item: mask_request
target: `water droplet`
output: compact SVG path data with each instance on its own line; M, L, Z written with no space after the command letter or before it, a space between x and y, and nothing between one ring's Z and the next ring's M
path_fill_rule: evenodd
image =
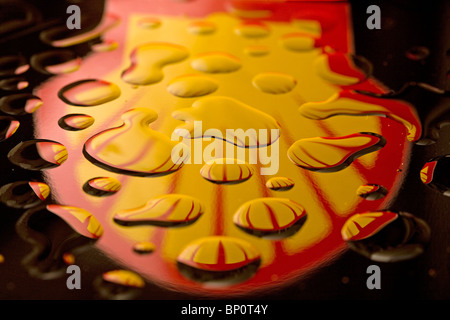
M178 77L174 79L169 83L167 88L170 93L176 96L181 97L189 98L190 97L198 97L202 96L207 95L216 91L218 87L217 81L208 77L201 75L191 74L193 75L185 75Z
M247 38L261 38L266 37L269 35L270 31L268 27L263 23L262 22L250 21L251 22L247 22L243 23L237 27L236 26L235 33L238 35Z
M118 98L121 93L120 88L115 84L102 80L89 79L85 80L80 80L65 86L58 92L58 96L63 102L75 106L95 106L109 102Z
M94 164L107 170L119 173L137 176L155 176L168 174L180 169L184 161L189 155L185 152L181 152L177 155L172 155L172 150L176 147L177 143L165 135L150 128L149 124L156 120L157 115L153 110L145 108L136 108L125 112L122 116L124 124L118 127L105 130L95 135L86 141L83 152L86 158Z
M250 45L245 48L244 51L247 55L255 57L261 57L266 55L270 52L270 48L268 46L262 45Z
M106 52L113 51L117 49L119 45L117 41L108 39L106 40L101 41L103 42L97 43L91 46L92 51L97 52Z
M223 52L209 52L202 54L198 55L193 61L192 59L191 65L195 70L207 73L227 73L236 71L241 68L242 65L240 60L236 57L230 54Z
M138 242L133 245L133 249L136 253L143 254L148 254L153 253L156 249L155 245L153 243L144 241L142 242Z
M27 209L35 206L41 203L46 200L50 193L50 189L48 185L44 183L40 182L26 181L19 181L11 183L5 185L0 188L0 201L6 205L10 207L23 209Z
M214 159L205 164L201 169L200 173L202 177L211 182L219 184L235 184L244 182L251 178L254 172L253 168L247 164L241 161L234 159Z
M280 198L259 198L247 202L240 206L233 218L234 224L244 231L255 236L270 239L280 239L288 237L298 232L307 220L307 214L304 208L292 200Z
M167 194L152 199L142 206L118 212L114 216L114 220L117 224L127 226L152 225L162 227L173 227L190 225L199 219L204 212L204 207L202 203L195 198L186 195L176 194Z
M110 196L113 195L119 191L121 187L121 183L117 179L110 177L97 177L88 180L83 186L84 192L93 196L100 197Z
M446 196L450 196L450 155L446 155L437 157L425 163L423 167L420 172L420 177L422 182L432 188L438 191Z
M276 120L269 115L259 110L232 98L219 96L205 97L195 101L192 107L177 110L171 114L175 119L179 120L186 121L186 125L178 127L175 130L180 136L192 138L214 137L225 140L240 147L262 147L274 143L279 137L279 125ZM257 132L264 129L267 134L265 141L262 141L262 137ZM199 130L195 128L194 123L197 120L202 121L202 126ZM220 134L214 134L215 130L220 130Z
M72 206L59 205L55 204L47 205L47 210L55 214L64 220L74 230L80 234L88 238L95 239L100 238L103 234L103 228L99 221L94 217L91 213L84 209Z
M44 74L50 74L54 75L59 74L67 74L78 70L81 65L82 59L76 55L73 51L67 50L55 50L51 51L48 51L36 54L31 57L30 62L31 66L36 70Z
M408 59L416 61L425 59L425 58L429 56L430 52L428 48L423 46L414 46L406 51L405 55Z
M63 258L64 263L67 265L71 265L75 264L75 256L71 253L64 253L62 258Z
M161 26L161 20L157 19L159 18L151 17L145 17L140 19L139 18L138 25L139 27L145 29L155 29Z
M421 123L412 106L400 100L386 99L357 93L351 90L343 90L324 101L318 102L309 102L302 105L298 110L304 117L315 120L322 120L331 117L341 115L364 116L373 115L386 117L404 125L408 132L407 139L410 141L415 141L419 139L421 135Z
M164 75L162 70L164 66L182 61L187 58L189 54L187 49L185 47L168 43L149 43L139 46L134 49L131 54L131 66L122 72L122 79L129 84L138 85L148 85L156 83L163 79Z
M33 112L42 106L42 100L34 95L26 93L22 93L20 94L16 94L5 96L0 99L0 109L1 111L11 115L25 115Z
M198 239L192 242L181 252L177 259L179 272L184 276L194 281L209 285L232 285L246 280L250 278L255 274L261 263L261 257L257 249L247 242L243 240L231 237L221 236L212 236Z
M188 32L198 35L208 35L214 33L216 30L216 26L213 22L209 21L195 21L191 23L190 23L188 27Z
M322 46L318 38L314 37L309 34L303 33L290 33L282 36L281 40L281 44L287 49L294 52L301 52L310 51L316 48Z
M1 253L0 255L0 264L4 263L5 262L5 258Z
M284 177L274 177L269 179L266 183L266 187L272 190L277 191L287 191L293 188L295 184L294 181L288 178Z
M95 289L102 298L113 300L129 300L134 299L140 295L145 285L145 281L137 273L130 271L117 269L119 270L112 270L104 273L95 279L93 284Z
M68 153L65 147L61 144L55 141L40 139L36 139L34 140L24 141L15 146L8 154L8 159L14 164L22 168L30 170L41 170L53 168L58 166L67 161Z
M271 94L281 94L286 93L292 91L295 86L296 86L297 82L295 78L287 74L278 72L263 72L265 73L260 73L253 78L253 85L257 88L263 92Z
M20 125L20 122L16 120L13 118L4 116L0 116L0 142L7 139L13 135L16 132Z
M382 211L378 212L370 212L353 215L347 220L342 229L342 236L352 250L374 261L381 262L395 262L412 259L423 253L430 238L430 230L425 221L405 212L396 213L388 211Z
M354 85L362 82L368 78L372 73L373 66L369 61L362 57L350 54L337 52L325 53L316 58L314 62L315 70L320 77L333 84L346 86L349 85Z
M10 76L19 75L26 72L29 68L29 64L28 64L26 59L22 56L16 55L12 55L10 56L6 56L0 57L0 76Z
M6 79L0 80L0 88L1 90L10 91L15 91L22 90L28 87L29 83L28 81L27 81L23 78L10 78Z
M388 191L386 188L380 185L376 184L366 184L359 187L356 192L358 196L359 196L367 200L378 200L383 198L387 195Z
M145 286L145 283L143 279L137 274L133 272L126 270L112 270L114 271L109 271L104 273L102 277L105 281L126 286L141 288Z
M295 142L288 150L288 156L291 161L298 166L311 171L330 172L334 172L342 170L348 166L357 158L369 153L374 152L380 149L385 145L386 141L382 136L374 133L357 133L341 137L319 137L302 139Z
M64 116L58 120L58 124L62 129L70 131L78 131L83 130L91 126L95 122L94 118L88 115L84 114L69 114Z

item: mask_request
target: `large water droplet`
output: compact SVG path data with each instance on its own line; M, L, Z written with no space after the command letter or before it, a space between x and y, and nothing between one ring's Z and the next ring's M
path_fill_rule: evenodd
M0 109L1 111L11 115L25 115L33 112L39 108L43 104L41 99L31 94L25 93L20 94L16 94L10 95L0 98Z
M374 133L358 133L341 137L319 137L302 139L295 142L288 150L288 156L291 161L298 166L311 171L330 172L334 172L342 170L348 166L357 158L369 153L374 152L380 149L385 145L386 141L382 136Z
M287 191L293 188L295 184L294 181L288 178L284 177L271 177L266 183L266 187L272 190L277 191Z
M423 167L420 172L420 178L423 183L440 192L446 196L450 196L450 155L445 155L443 156L437 157L427 162Z
M167 88L169 92L176 96L188 98L193 97L198 97L206 95L212 93L218 89L218 83L214 79L201 75L191 74L193 75L186 75L178 77L174 79L169 83Z
M7 139L13 135L16 132L20 125L20 122L16 120L13 118L4 116L0 116L0 142Z
M58 124L62 129L70 131L78 131L83 130L89 127L95 122L94 118L88 115L84 114L69 114L65 116L64 116L58 120Z
M255 274L261 263L261 257L256 248L249 243L243 240L231 237L221 236L212 236L196 240L187 245L177 258L178 268L181 274L191 280L208 285L232 285L246 280L250 278Z
M169 43L162 43L157 42L153 43L149 43L136 47L131 54L131 66L122 72L122 79L129 84L138 85L148 85L156 83L162 80L164 76L162 69L166 65L179 62L187 58L189 54L187 49L185 47Z
M0 189L0 201L6 205L10 207L23 209L27 209L38 205L47 199L50 193L50 189L48 185L44 183L40 182L26 181L18 181L2 186Z
M249 201L240 206L233 218L234 223L242 230L250 234L260 237L272 239L281 239L292 235L298 232L307 220L307 214L304 208L292 200L279 198L262 198Z
M83 186L83 190L88 194L93 196L102 197L109 196L113 195L119 191L121 187L121 183L117 179L110 177L97 177L88 180Z
M207 73L226 73L233 72L241 68L242 65L240 60L236 57L230 54L223 52L209 52L202 54L198 55L193 61L192 59L191 65L195 70Z
M162 227L173 227L190 225L199 219L204 212L204 207L202 203L195 198L186 195L176 194L168 194L151 199L142 206L118 212L114 216L114 221L118 224L126 226L152 225Z
M47 51L33 55L30 60L31 66L36 70L44 74L65 74L73 72L79 69L81 65L82 59L76 55L73 51L67 50L54 50L52 51Z
M40 170L53 168L58 166L65 162L68 156L68 153L65 147L61 144L54 141L42 139L36 139L34 140L24 141L15 146L8 154L8 159L14 164L22 168L30 170Z
M200 173L202 177L211 182L219 184L235 184L244 182L251 178L254 172L253 168L247 164L241 161L234 159L214 159L205 164L201 169Z
M260 73L253 78L253 85L257 88L263 92L271 94L281 94L289 92L293 90L297 83L296 79L288 74L277 72L263 72L265 73Z
M95 106L106 103L118 98L121 93L120 88L116 85L107 81L92 79L85 80L80 80L65 86L58 93L58 97L63 101L68 104L76 106Z

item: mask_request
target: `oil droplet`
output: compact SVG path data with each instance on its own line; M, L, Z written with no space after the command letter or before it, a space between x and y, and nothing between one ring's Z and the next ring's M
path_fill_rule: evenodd
M271 49L267 46L263 45L249 45L251 46L247 46L244 50L244 53L250 56L257 57L261 57L266 55L269 54L270 50Z
M31 94L25 93L16 94L5 96L0 99L0 110L5 113L12 115L24 115L32 113L36 110L41 107L43 103L41 99Z
M293 188L295 184L294 181L288 178L284 177L271 177L266 183L266 187L272 190L277 191L287 191Z
M48 51L36 54L31 57L30 62L31 66L36 70L44 74L50 74L54 75L59 74L66 74L71 73L78 70L81 65L82 59L76 55L73 51L67 50L54 50L52 51Z
M200 169L200 173L202 177L211 182L219 184L235 184L244 182L251 178L254 172L254 169L246 163L235 159L216 159L208 162Z
M64 220L74 230L80 234L88 238L95 239L100 238L103 234L103 228L99 221L94 217L91 213L84 209L72 206L59 205L55 204L47 205L47 210L55 214Z
M343 90L324 101L320 102L309 102L302 105L298 110L304 117L315 120L322 120L334 116L343 115L364 116L373 115L386 117L404 125L408 132L407 139L410 141L415 141L419 139L421 135L421 123L412 106L400 100L386 99L357 93L351 90Z
M168 174L180 169L184 162L183 162L189 155L182 151L177 155L172 155L172 150L176 147L177 143L165 135L150 128L148 125L157 119L157 114L153 110L145 108L136 108L127 111L122 116L124 124L118 127L105 130L95 135L86 141L83 151L86 158L94 164L109 171L136 176L155 176Z
M388 211L381 211L379 212L370 212L353 215L347 220L342 229L342 236L352 250L374 261L381 262L395 262L407 260L414 258L423 253L427 244L430 239L430 229L426 222L408 213L404 212L395 213Z
M80 80L65 86L58 93L58 97L65 103L75 106L95 106L109 102L118 98L121 93L120 88L114 84L103 80L89 79L84 80Z
M106 52L113 51L117 49L119 45L117 41L108 39L107 39L95 44L91 46L92 51L97 52Z
M298 232L307 220L307 214L304 208L292 200L280 198L259 198L247 202L240 206L233 218L235 225L244 231L255 236L270 239L280 239L288 237Z
M292 91L295 86L296 86L297 82L295 78L287 74L278 72L265 72L257 75L253 78L253 84L255 87L263 92L271 94L281 94L286 93Z
M114 216L114 220L117 224L127 226L152 225L162 227L172 227L189 225L197 221L204 212L204 207L202 203L195 198L186 195L176 194L167 194L152 199L142 206L118 212Z
M187 245L177 258L178 269L182 275L191 280L205 284L212 285L232 285L249 279L255 274L261 263L261 256L257 249L249 243L243 240L236 238L224 236L211 236L196 240Z
M142 290L145 286L145 281L136 273L131 271L118 269L120 270L114 270L103 273L102 276L95 279L93 284L99 295L105 299L116 300L129 300L134 299L140 295Z
M261 38L266 37L269 35L270 31L268 27L264 24L260 22L252 21L248 21L250 22L245 22L240 25L235 29L235 33L240 36L247 38Z
M139 19L138 24L139 27L145 29L155 29L161 26L161 20L157 19L159 18L151 17L147 17Z
M362 82L368 78L372 73L372 64L366 59L362 57L350 54L337 52L325 53L316 58L314 62L315 70L320 77L333 84L346 86L349 85L354 85Z
M187 124L176 128L175 131L179 136L190 138L194 138L213 137L225 140L240 147L261 147L269 145L275 142L279 137L279 125L276 120L269 115L259 110L232 98L220 96L214 96L212 97L205 97L195 101L192 107L177 110L171 114L175 119L188 122ZM202 121L202 128L199 130L195 128L194 123L197 120ZM262 136L257 133L263 129L267 134L263 141Z
M376 184L366 184L359 187L358 188L356 192L358 196L359 196L367 200L378 200L383 198L387 195L388 191L386 188L380 185Z
M5 185L0 188L0 201L4 204L10 207L14 208L27 209L38 205L47 199L50 193L50 187L46 184L41 182L27 181L19 181L11 183Z
M88 180L83 186L83 190L88 194L94 196L101 197L110 196L115 194L119 191L121 187L121 183L117 179L110 177L97 177Z
M170 93L178 97L186 97L184 98L197 97L207 95L216 91L218 87L217 81L203 75L190 74L181 76L174 79L169 83L167 88Z
M228 73L236 71L241 68L241 61L236 57L230 54L223 52L209 52L202 54L198 55L191 63L191 65L195 70L207 73Z
M13 135L16 132L20 125L20 122L16 120L13 118L4 116L0 116L0 142L7 139Z
M408 59L416 61L425 59L425 58L429 56L430 52L428 48L423 46L414 46L406 51L405 55Z
M10 56L6 56L0 57L0 76L11 76L18 75L24 73L29 69L29 65L24 57L19 55L12 55Z
M153 243L144 241L142 242L138 242L133 245L133 248L134 252L141 254L148 254L153 253L156 249L155 245Z
M88 115L84 114L69 114L65 116L64 116L58 120L58 124L62 129L70 131L78 131L83 130L89 127L95 122L94 118Z
M420 178L423 183L446 196L450 196L450 154L434 158L427 162L426 162L420 172Z
M42 139L36 139L34 140L24 141L15 146L8 154L8 159L14 164L22 168L30 170L41 170L53 168L58 166L67 161L68 153L65 147L61 144L54 141Z
M0 89L7 91L13 91L22 90L28 87L29 83L29 82L22 78L10 78L6 79L0 80Z
M216 24L210 21L195 21L191 23L190 23L188 27L188 32L189 32L196 35L208 35L214 33L216 30Z
M153 43L149 43L136 47L131 54L131 66L122 72L122 79L129 84L138 85L148 85L156 83L162 80L164 76L162 69L165 65L176 63L181 61L187 58L189 54L187 49L185 47L168 43L157 42Z
M298 166L311 171L330 172L334 172L342 170L348 166L357 158L369 153L374 152L380 149L385 145L386 141L382 136L374 133L357 133L341 137L319 137L302 139L295 142L288 150L288 156L291 161Z
M281 43L283 47L291 51L296 52L303 52L310 51L316 48L321 46L320 42L317 38L305 33L292 33L281 36Z

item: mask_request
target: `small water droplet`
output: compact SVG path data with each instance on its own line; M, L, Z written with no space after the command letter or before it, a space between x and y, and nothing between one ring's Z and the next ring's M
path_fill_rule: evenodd
M263 72L265 73L260 73L253 78L253 85L258 89L265 93L274 94L283 94L289 92L293 90L297 83L295 78L287 74L279 72Z
M133 251L139 254L148 254L153 253L156 249L155 245L153 243L145 241L141 241L143 242L138 242L133 245Z
M248 21L250 22L245 22L235 28L235 33L240 36L247 38L261 38L266 37L269 35L270 31L269 29L264 23L255 21Z
M4 116L0 116L0 142L7 139L13 135L16 132L20 125L20 122L16 120L13 118Z
M7 91L17 91L22 90L28 87L30 83L23 78L9 78L7 79L0 80L0 89Z
M4 255L0 254L0 264L1 264L5 262L5 258Z
M118 98L121 93L120 88L115 84L102 80L89 79L85 80L80 80L65 86L58 92L58 96L63 102L75 106L95 106L109 102Z
M198 55L193 61L192 59L191 65L195 70L207 73L227 73L236 71L241 68L242 65L240 60L236 57L230 54L223 52L209 52L202 54Z
M114 215L114 220L117 224L127 226L152 225L162 227L173 227L190 225L199 219L204 212L204 207L202 203L195 198L186 195L176 194L167 194L152 199L142 206L118 212Z
M50 74L54 75L61 74L66 74L71 73L78 70L81 65L82 59L76 55L73 51L67 50L53 50L51 51L47 51L33 55L30 60L30 63L33 68L34 69L44 74Z
M64 116L58 120L58 124L62 129L70 131L78 131L83 130L91 126L95 122L94 118L88 115L84 114L69 114L65 116Z
M59 166L67 160L68 154L67 149L61 144L54 141L41 139L24 141L15 146L8 154L8 159L14 164L22 168L30 170L41 170L53 168Z
M155 29L161 26L161 20L157 18L153 17L146 17L139 19L137 23L140 28L147 29Z
M94 281L93 285L101 297L112 300L128 300L133 299L140 295L142 290L145 286L145 281L136 273L131 271L125 270L114 270L103 273L101 277L97 277Z
M28 181L19 181L11 183L5 185L0 188L0 201L6 205L10 207L23 209L27 209L35 206L41 203L46 200L50 193L50 189L48 185L44 183L40 182Z
M25 93L20 94L16 94L10 95L0 98L0 109L1 111L11 115L25 115L33 112L42 106L43 103L41 99L31 94Z
M71 265L75 264L75 256L71 253L64 253L62 257L63 260L66 265Z
M295 184L294 181L288 178L284 177L274 177L269 179L266 183L266 187L272 190L277 191L287 191L293 188Z
M214 79L201 75L192 74L190 75L186 75L180 76L174 79L169 83L167 88L169 92L178 97L186 97L184 98L197 97L207 95L216 91L218 87L218 83Z
M298 232L307 220L307 214L304 208L292 200L280 198L259 198L247 202L240 206L233 218L235 225L244 231L255 236L274 240L286 238Z
M450 154L434 158L429 161L425 163L420 172L420 177L422 182L428 186L436 190L446 196L450 196Z
M214 159L205 164L201 169L200 172L203 178L211 182L219 184L235 184L244 182L251 178L254 172L253 168L247 164L241 161L234 159Z
M356 192L358 196L359 196L367 200L378 200L383 198L387 195L388 191L386 188L380 185L376 184L366 184L359 187L358 188Z
M296 52L303 52L310 51L316 48L321 46L319 39L309 34L303 33L292 33L283 35L281 39L281 43L283 47L291 51Z
M210 21L194 21L188 25L188 32L189 32L196 35L208 35L214 33L216 30L216 24Z
M99 43L97 43L91 46L92 51L97 52L106 52L113 51L117 49L119 45L117 41L108 39L106 39Z
M84 192L93 196L100 197L110 196L113 195L119 191L121 187L121 183L117 179L110 177L97 177L88 180L83 186Z
M427 47L421 46L416 46L412 47L406 51L405 55L408 59L416 61L422 60L429 56L430 52L430 51Z
M24 57L19 55L12 55L10 56L6 56L0 57L0 76L12 76L19 75L26 72L29 68L29 65Z
M270 49L268 46L262 45L249 45L251 46L247 46L244 50L244 53L250 56L255 57L261 57L265 56L270 53Z

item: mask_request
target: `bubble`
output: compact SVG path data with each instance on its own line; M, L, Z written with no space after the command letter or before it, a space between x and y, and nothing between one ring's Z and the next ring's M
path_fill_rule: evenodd
M5 185L0 188L0 202L10 207L14 208L27 209L36 206L40 204L47 199L50 193L50 187L46 184L42 182L26 181L19 181L11 183Z
M250 21L252 22L247 22L243 23L237 27L235 29L235 33L240 36L247 38L260 38L267 37L270 33L270 31L268 27L264 24L260 22L256 22Z
M82 59L73 52L69 50L54 50L50 51L47 51L33 55L30 60L30 63L33 68L41 73L54 75L61 74L66 74L71 73L76 71L80 68Z
M0 142L9 138L16 132L20 125L20 122L16 120L13 118L4 116L0 116Z
M254 169L246 163L235 159L216 159L208 162L201 168L200 173L203 178L211 182L218 184L235 184L244 182L251 178L254 172Z
M91 126L95 122L94 118L88 115L84 114L69 114L64 116L58 120L58 124L62 129L70 131L78 131L83 130Z
M157 42L140 45L132 51L130 58L131 60L131 66L122 72L122 79L129 84L138 85L148 85L156 83L163 79L164 75L162 70L164 66L182 61L188 57L189 53L185 47L169 43Z
M204 205L197 199L186 195L176 194L167 194L152 199L142 206L118 212L114 215L114 222L120 225L129 226L149 225L163 227L173 227L190 225L199 219L204 212Z
M261 91L265 93L274 94L282 94L287 93L293 90L296 86L297 82L295 78L287 74L278 72L263 72L265 73L260 73L255 76L252 81L254 86Z
M358 188L356 192L357 195L367 200L372 200L370 201L378 200L383 198L387 195L388 191L386 188L380 185L376 184L366 184L359 187Z
M114 195L119 191L121 187L121 183L117 179L110 177L97 177L88 180L83 186L83 191L90 195L98 197L102 197Z
M89 79L84 80L80 80L65 86L58 92L58 97L65 103L75 106L82 106L87 107L100 105L116 99L120 96L121 92L119 87L112 83L103 80Z
M223 236L211 236L196 240L187 245L177 258L177 263L180 273L188 279L208 285L221 285L225 286L235 284L249 279L253 277L260 265L261 261L260 253L249 243L243 240L231 237Z
M19 75L26 72L29 68L29 65L27 61L23 56L17 55L12 55L8 56L4 56L0 57L0 76L12 76Z
M150 128L148 125L157 119L157 114L153 110L146 108L136 108L127 111L122 115L123 125L115 128L108 129L97 134L90 138L85 142L83 152L86 158L94 164L109 171L136 176L158 176L172 173L181 168L185 160L189 155L182 151L176 155L172 155L172 151L177 145L176 141L172 141L169 137L161 133Z
M28 87L30 83L23 78L9 78L7 79L0 80L0 88L1 90L10 91L17 91L22 90Z
M0 109L1 111L11 115L24 115L32 113L42 106L43 102L40 98L31 94L25 93L19 93L21 94L16 94L5 96L0 99Z
M202 54L198 55L193 61L192 59L191 65L195 70L207 73L228 73L236 71L240 69L242 65L240 60L236 57L230 54L223 52L209 52Z
M266 187L272 190L277 191L287 191L293 188L295 184L294 181L288 178L284 177L271 177L266 183Z
M450 155L445 155L434 158L429 161L425 163L420 172L420 177L422 182L426 185L441 193L446 196L450 196Z
M291 161L298 166L311 171L330 172L334 172L342 170L349 166L355 159L369 153L374 152L380 149L386 144L386 140L381 136L374 133L357 133L341 137L319 137L302 139L295 142L288 150L288 156Z
M68 153L65 147L61 144L54 141L41 139L24 141L15 146L8 154L8 159L14 164L22 168L30 170L42 170L57 167L64 163L67 159Z
M186 75L180 76L172 80L168 85L167 90L175 96L180 97L189 98L194 97L198 97L210 94L216 91L218 87L217 81L208 77L201 75L192 74L190 75Z
M214 33L216 30L216 24L210 21L193 21L195 22L191 22L188 26L188 32L189 32L196 35L208 35Z
M300 205L292 200L280 198L259 198L247 202L240 206L233 217L233 221L237 227L246 232L255 236L275 240L286 238L298 232L307 220L307 214L304 208Z

